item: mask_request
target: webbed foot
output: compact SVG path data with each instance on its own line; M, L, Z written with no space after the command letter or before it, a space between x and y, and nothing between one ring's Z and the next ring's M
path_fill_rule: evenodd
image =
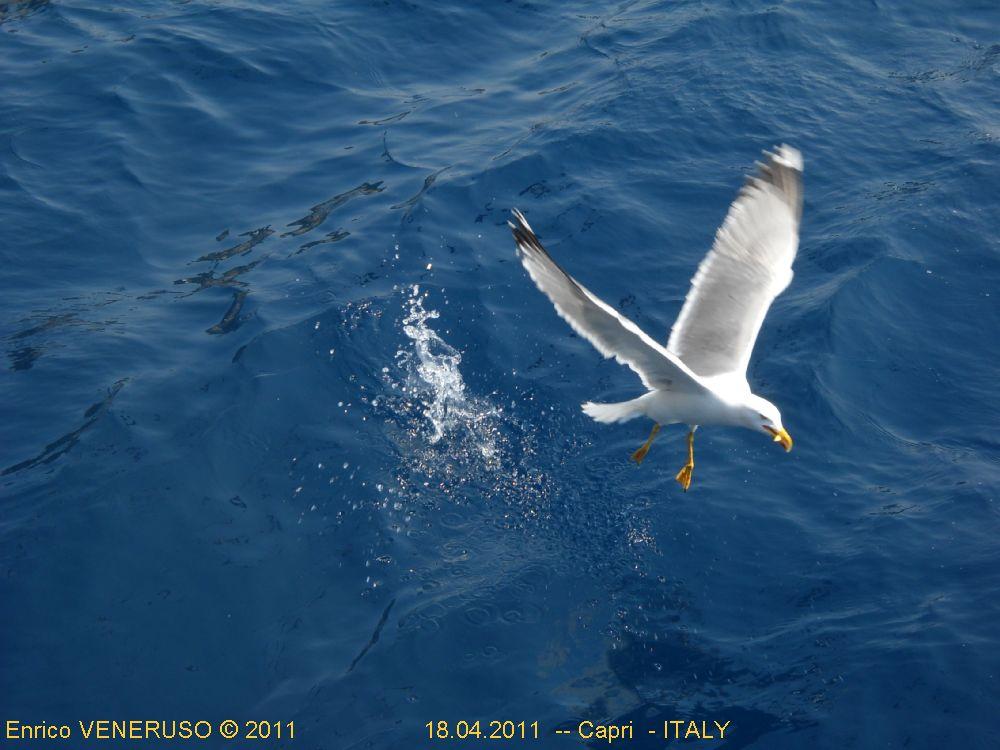
M650 435L645 443L631 455L632 460L641 465L649 450L653 441L660 430L660 425L655 423L650 434Z
M698 426L692 426L687 436L688 458L687 462L678 473L675 478L677 482L681 485L685 492L687 492L691 484L694 466L694 454L693 449L694 433Z
M692 481L693 470L694 466L692 462L682 467L674 479L681 485L685 492L688 491Z

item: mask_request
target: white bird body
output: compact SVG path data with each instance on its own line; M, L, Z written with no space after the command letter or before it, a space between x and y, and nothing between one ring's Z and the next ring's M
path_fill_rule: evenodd
M798 246L798 232L802 203L802 154L788 146L780 146L773 154L765 152L766 162L758 165L758 173L747 180L718 231L713 246L700 265L665 348L563 271L552 259L518 210L510 224L522 263L539 289L549 297L561 317L606 357L614 357L637 373L648 392L630 401L611 404L583 403L583 411L600 423L614 423L646 415L656 423L648 441L632 458L641 463L661 424L690 424L688 462L676 478L687 490L693 467L693 434L698 425L732 425L763 431L790 451L792 443L776 406L752 392L745 376L753 346L770 305L792 280L792 265Z
M611 404L584 403L583 409L586 414L601 423L625 422L638 417L645 416L662 425L678 424L699 425L743 425L741 414L744 407L743 399L737 397L733 398L726 392L710 391L711 398L706 398L706 394L700 394L654 390L629 401Z

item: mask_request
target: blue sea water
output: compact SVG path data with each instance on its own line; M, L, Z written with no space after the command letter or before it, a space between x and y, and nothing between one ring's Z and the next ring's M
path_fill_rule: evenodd
M636 722L635 749L666 746L645 730L675 719L732 722L725 737L688 743L701 748L996 748L1000 729L1000 509L998 503L1000 208L1000 12L995 2L337 2L29 2L0 2L0 379L0 720L28 723L134 719L295 722L295 739L258 741L258 746L344 749L458 746L475 740L427 740L428 721L539 721L541 737L502 746L579 747L578 722ZM627 461L648 425L597 426L578 410L582 400L620 400L640 394L638 379L571 333L517 263L505 218L517 205L566 269L652 334L665 339L699 261L759 150L786 141L804 151L806 194L796 278L766 319L749 373L755 390L778 404L797 445L789 456L750 431L701 429L693 486L685 495L672 479L684 458L683 429L664 430L641 469ZM216 733L198 747L233 747Z

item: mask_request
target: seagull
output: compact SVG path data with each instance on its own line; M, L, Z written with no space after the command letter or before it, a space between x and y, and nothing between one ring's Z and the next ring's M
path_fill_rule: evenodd
M662 425L687 424L687 461L675 477L686 492L690 487L694 468L694 435L699 425L737 426L763 432L790 452L793 444L775 404L751 392L746 373L753 347L769 306L792 280L802 206L802 155L797 149L781 144L757 163L757 173L748 177L717 232L713 244L694 275L686 299L665 347L566 273L550 256L520 211L514 208L509 222L520 259L532 280L576 333L591 343L606 358L613 357L638 375L648 392L634 399L617 403L583 403L582 410L599 423L619 423L645 416L655 423L646 442L631 455L641 465Z

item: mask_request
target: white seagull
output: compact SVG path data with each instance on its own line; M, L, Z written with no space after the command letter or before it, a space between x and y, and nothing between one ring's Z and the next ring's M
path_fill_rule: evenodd
M644 416L655 422L648 439L631 457L641 464L662 424L689 424L687 462L675 477L685 491L690 487L694 465L693 450L694 433L699 425L733 425L764 432L790 452L793 443L774 404L752 393L745 375L757 335L772 301L790 284L797 247L802 204L802 156L798 150L783 144L758 164L758 174L749 177L732 204L708 254L700 264L665 348L562 270L547 253L521 212L514 208L510 225L521 261L538 288L547 295L561 317L604 356L632 368L649 392L632 400L611 404L583 403L583 411L600 423L617 423Z

